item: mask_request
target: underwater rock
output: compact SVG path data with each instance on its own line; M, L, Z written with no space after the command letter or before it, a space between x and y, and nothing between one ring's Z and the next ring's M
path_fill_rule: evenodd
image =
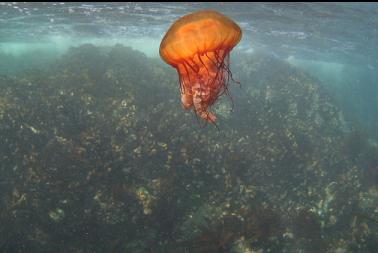
M360 158L370 157L369 163L358 163L347 155L343 146L345 121L329 95L322 89L317 80L279 60L262 54L235 55L234 78L242 82L242 88L233 85L230 90L234 105L225 100L216 109L219 116L219 130L211 125L203 127L192 114L183 110L179 101L176 73L162 62L148 58L142 53L120 45L102 48L87 44L69 50L56 64L43 70L27 72L16 77L0 77L0 156L2 160L0 167L0 223L5 225L0 228L0 249L4 252L34 252L24 250L45 248L37 252L165 252L311 252L311 246L317 242L322 243L319 249L330 252L353 246L340 243L351 241L367 253L376 244L375 210L370 203L376 196L362 186L364 174L359 164L375 165L372 151L361 153Z

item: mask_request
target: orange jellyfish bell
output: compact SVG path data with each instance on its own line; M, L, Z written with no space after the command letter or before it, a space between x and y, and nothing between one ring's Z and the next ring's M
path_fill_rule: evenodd
M223 93L227 93L229 80L232 76L229 66L229 57L230 51L241 41L242 33L240 27L232 20L226 16L218 12L211 10L202 10L182 17L175 22L169 29L165 35L160 45L160 55L164 61L177 69L179 75L181 92L181 100L184 108L189 109L194 107L196 114L206 121L214 123L216 121L216 117L209 109Z

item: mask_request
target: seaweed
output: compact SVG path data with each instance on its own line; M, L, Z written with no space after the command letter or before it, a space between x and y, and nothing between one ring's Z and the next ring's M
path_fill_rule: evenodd
M128 47L119 44L112 47L102 47L87 44L71 49L49 68L31 70L14 76L0 76L0 155L1 159L0 168L0 251L5 252L248 252L256 251L285 252L297 251L310 252L316 250L334 252L338 249L358 247L366 252L374 252L376 229L373 205L376 201L377 149L360 133L344 134L345 124L342 115L332 99L315 79L286 63L262 54L235 58L234 76L241 80L243 87L229 87L235 103L233 112L228 113L220 106L219 132L212 125L201 129L193 115L181 108L176 74L162 63Z

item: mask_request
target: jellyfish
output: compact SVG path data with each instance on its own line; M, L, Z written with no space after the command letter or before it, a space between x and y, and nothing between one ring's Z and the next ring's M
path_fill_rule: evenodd
M217 118L213 112L209 109L217 100L222 94L228 94L228 87L230 79L233 80L231 72L229 68L230 60L230 52L239 42L242 36L242 32L239 26L232 20L228 17L216 11L210 10L202 10L184 16L177 20L168 30L161 42L159 52L162 59L177 70L179 77L182 104L185 109L189 109L194 108L195 113L201 118L208 122L215 123Z

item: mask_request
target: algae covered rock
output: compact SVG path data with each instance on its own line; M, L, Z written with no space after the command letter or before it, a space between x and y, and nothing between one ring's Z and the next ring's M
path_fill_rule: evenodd
M350 159L343 146L346 126L341 113L334 105L332 99L314 79L280 60L260 54L234 56L234 77L242 83L241 89L237 85L230 87L234 109L226 98L214 107L219 113L219 130L212 125L202 126L191 113L181 109L178 80L175 72L157 59L150 59L142 53L121 45L102 47L87 44L71 49L55 64L43 70L27 72L16 77L0 77L0 156L2 160L0 167L0 224L0 249L4 252L247 252L309 252L317 243L321 250L352 247L354 243L368 250L374 246L374 211L369 200L375 192L360 185L364 175L357 160ZM368 164L374 165L373 158Z

